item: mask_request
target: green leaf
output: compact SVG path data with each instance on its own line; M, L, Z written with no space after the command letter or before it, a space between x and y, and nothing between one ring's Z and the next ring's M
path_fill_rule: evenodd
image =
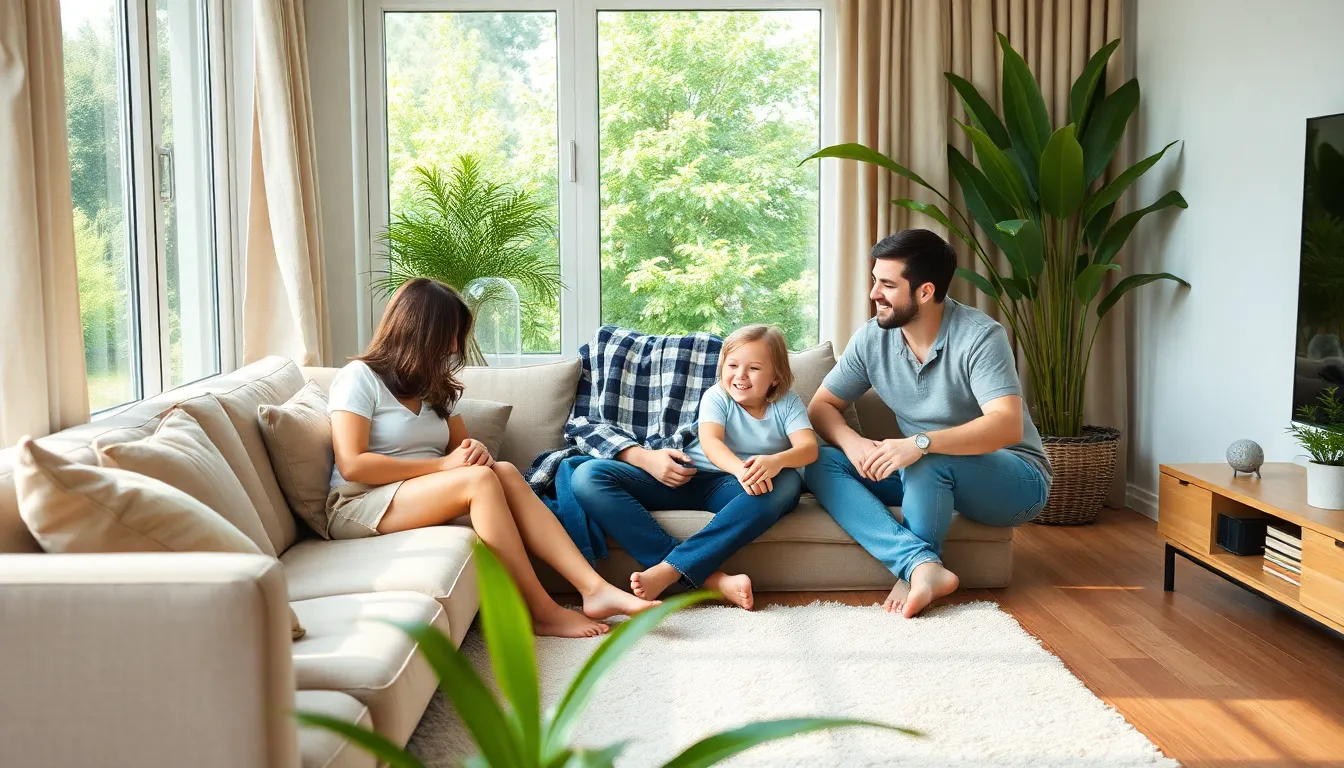
M972 244L971 238L954 225L938 206L909 199L899 199L891 201L894 204L925 215L936 221L967 244Z
M1102 317L1127 293L1137 287L1160 280L1170 280L1189 288L1189 283L1183 279L1170 273L1163 273L1147 273L1130 275L1120 281L1103 299L1098 305L1096 311L1098 318Z
M1088 266L1076 277L1074 282L1075 294L1080 302L1085 306L1089 305L1096 297L1107 272L1119 270L1120 266L1116 264L1093 264Z
M882 728L918 738L924 735L917 731L869 721L821 718L795 718L754 723L710 736L692 745L663 766L663 768L706 768L760 744L806 733L837 728L858 726Z
M928 189L938 191L917 174L892 160L881 153L857 143L845 143L824 148L806 158L802 162L814 159L827 158L849 159L876 165L912 181Z
M1138 105L1140 93L1137 79L1131 79L1105 98L1095 109L1081 137L1081 144L1083 149L1086 184L1090 184L1103 174L1123 136L1128 121Z
M974 146L980 169L993 187L1002 197L1010 202L1018 213L1025 214L1031 210L1031 201L1028 195L1025 184L1017 166L983 131L972 126L956 122L968 134Z
M575 749L564 764L564 768L611 768L619 755L627 747L629 742L624 741L598 749Z
M437 675L440 687L471 734L481 754L490 765L499 768L525 765L507 719L491 693L477 676L469 661L440 630L430 625L408 622L388 622L399 628L417 642L420 651Z
M1075 278L1081 274L1091 262L1090 254L1083 252L1078 254L1075 263Z
M1056 218L1064 219L1073 216L1081 206L1087 187L1083 177L1083 151L1075 136L1075 125L1069 124L1052 134L1041 156L1040 164L1040 200L1045 211Z
M1011 147L1012 143L1007 131L994 109L979 93L973 84L952 72L945 72L944 75L961 97L972 124L984 131L1000 148L1007 149Z
M996 301L999 299L999 292L994 286L990 279L974 271L963 268L956 268L955 275L969 281L981 291Z
M298 712L295 717L300 724L331 731L376 757L381 764L385 764L391 768L425 768L423 763L381 734L346 721L321 714Z
M1096 247L1094 255L1094 263L1101 264L1110 263L1122 248L1136 225L1143 217L1153 212L1170 207L1187 208L1187 204L1183 197L1176 190L1163 195L1156 203L1128 214L1119 219L1105 231Z
M1095 195L1090 198L1084 208L1082 219L1085 223L1091 222L1094 216L1104 208L1116 202L1131 185L1161 159L1165 152L1178 142L1174 140L1157 153L1143 159L1126 170L1106 185Z
M1012 278L1002 279L991 276L991 279L1004 295L1007 295L1012 301L1017 301L1023 298L1024 293Z
M1039 188L1034 175L1039 166L1041 154L1050 136L1050 119L1039 86L1025 61L1011 46L1006 36L1000 33L998 37L1003 54L1003 65L1001 94L1006 127L1013 148L1021 157L1023 165L1028 169L1029 180L1033 187Z
M523 754L533 760L540 752L541 711L534 641L530 614L512 577L494 554L483 542L476 541L473 554L477 567L480 596L480 618L495 677L501 691L511 706L510 718Z
M1106 206L1095 214L1089 219L1084 219L1086 226L1084 234L1086 243L1091 247L1095 248L1110 223L1116 203L1112 203Z
M548 763L557 754L566 748L572 737L583 709L589 701L598 682L635 643L671 613L693 604L719 598L719 593L703 590L673 596L660 605L644 611L620 624L609 633L572 681L550 716L543 740L542 763Z
M1078 126L1080 131L1085 128L1096 90L1104 75L1109 58L1120 43L1119 38L1107 44L1092 55L1083 71L1075 81L1070 92L1070 121Z
M1014 247L1011 239L997 230L997 222L1014 218L1015 213L1011 205L1000 196L982 172L953 146L948 144L949 170L961 189L968 213L994 243L1004 250Z
M1014 263L1015 278L1030 280L1033 290L1027 295L1034 295L1034 279L1044 271L1045 263L1044 241L1042 232L1034 220L1012 220L998 223L998 229L1011 237L1017 245L1019 265Z

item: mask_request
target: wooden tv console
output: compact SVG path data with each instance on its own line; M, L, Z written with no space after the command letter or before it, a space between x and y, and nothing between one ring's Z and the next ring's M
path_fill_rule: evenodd
M1158 532L1166 539L1164 590L1173 590L1175 554L1181 555L1265 597L1286 606L1339 633L1344 634L1344 511L1332 511L1306 505L1306 469L1291 463L1271 463L1263 466L1259 477L1234 473L1228 464L1180 464L1160 466ZM1276 518L1301 526L1303 539L1301 587L1262 571L1262 555L1239 556L1221 549L1215 541L1219 514L1243 518Z

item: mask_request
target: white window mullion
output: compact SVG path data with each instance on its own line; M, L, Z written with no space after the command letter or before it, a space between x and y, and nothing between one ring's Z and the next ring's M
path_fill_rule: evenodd
M229 88L232 69L229 3L219 0L209 0L207 8L208 59L211 63L209 70L209 93L211 120L209 131L214 161L214 231L216 247L216 276L220 371L233 371L241 358L233 341L236 314L234 310L234 264L242 258L242 239L233 233L240 232L234 204L234 175L230 149L239 113Z
M578 182L575 186L578 199L577 224L574 228L577 245L573 272L566 277L576 294L578 307L574 316L576 335L563 350L571 353L590 340L601 323L601 257L599 133L597 47L597 11L594 3L583 0L576 0L573 15L573 45L568 52L574 80L570 83L579 149Z
M154 12L145 0L127 0L126 13L130 61L131 146L129 155L132 182L131 205L137 246L133 254L137 293L138 325L134 334L139 349L140 377L139 398L151 397L163 391L164 379L161 362L166 345L166 329L161 321L160 298L166 295L162 265L164 249L163 222L158 203L159 192L157 111L154 98L157 76L154 70Z

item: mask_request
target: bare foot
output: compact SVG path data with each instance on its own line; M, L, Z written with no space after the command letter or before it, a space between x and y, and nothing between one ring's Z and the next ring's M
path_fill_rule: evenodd
M591 619L599 620L618 615L631 616L660 604L660 601L648 601L619 589L604 580L594 593L583 595L583 614Z
M910 584L899 579L881 606L886 612L891 613L900 611L910 591Z
M654 600L667 588L677 581L681 575L676 569L666 562L662 562L644 571L633 573L631 577L631 590L636 596L649 600Z
M728 575L722 572L716 572L706 579L705 587L720 592L727 601L746 610L752 610L755 602L750 579L746 574Z
M535 616L533 620L534 635L574 638L593 637L610 632L610 626L590 619L577 611L557 607L543 616Z
M919 614L933 601L949 595L959 587L959 580L957 576L938 563L930 561L921 564L915 568L911 574L909 591L899 608L904 618L911 618Z

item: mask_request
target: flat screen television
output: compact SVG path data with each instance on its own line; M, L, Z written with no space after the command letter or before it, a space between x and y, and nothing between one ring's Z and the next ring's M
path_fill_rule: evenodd
M1297 421L1311 422L1299 414L1302 406L1315 404L1322 392L1331 387L1339 387L1339 396L1344 397L1344 114L1311 118L1307 121L1299 286L1296 337L1295 377L1293 391L1293 416Z

